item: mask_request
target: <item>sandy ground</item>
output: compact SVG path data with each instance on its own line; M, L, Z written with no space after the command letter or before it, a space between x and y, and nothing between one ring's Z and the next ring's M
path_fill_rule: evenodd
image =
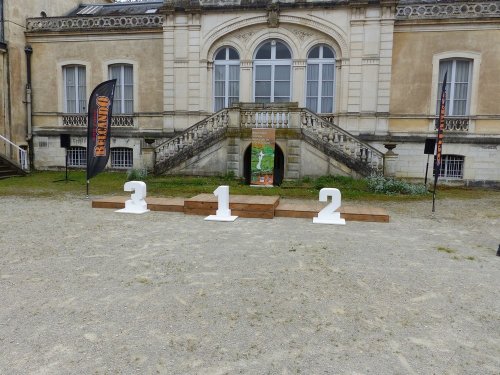
M500 194L493 192L491 198L478 200L437 200L436 216L431 214L431 202L378 204L391 214L391 223L348 222L345 226L313 225L310 219L239 219L233 223L205 222L203 217L153 211L143 215L120 214L107 209L92 209L85 199L67 198L59 201L47 199L0 198L0 374L458 374L500 374L500 258L495 255L500 242Z

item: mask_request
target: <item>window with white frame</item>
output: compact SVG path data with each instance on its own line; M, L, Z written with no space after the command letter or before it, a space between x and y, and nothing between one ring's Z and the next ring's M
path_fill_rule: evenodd
M111 148L111 167L120 169L131 168L133 167L133 148L115 147L117 148Z
M441 166L439 174L440 177L454 179L463 179L464 160L464 156L458 155L442 155Z
M114 64L109 66L109 75L110 79L117 79L113 104L113 114L133 114L133 66L130 64Z
M79 65L68 65L63 67L64 91L64 113L85 113L87 109L86 104L87 99L86 94L86 67Z
M329 47L325 45L317 45L309 52L307 62L307 77L306 100L306 107L311 110L318 113L333 113L334 107L335 57L333 50Z
M257 50L254 61L254 96L255 102L265 103L276 102L287 102L291 100L291 53L289 49L283 42L276 40L264 42Z
M216 53L214 61L214 111L216 112L224 108L230 107L234 103L239 101L240 62L238 53L234 48L228 47L224 47Z
M75 146L74 146L67 148L68 166L75 167L86 167L87 161L87 151L85 147Z
M439 113L440 102L442 85L446 71L447 73L446 96L446 116L465 116L469 115L471 89L472 67L472 61L468 59L445 59L440 61L439 68L439 72L437 104L437 113Z

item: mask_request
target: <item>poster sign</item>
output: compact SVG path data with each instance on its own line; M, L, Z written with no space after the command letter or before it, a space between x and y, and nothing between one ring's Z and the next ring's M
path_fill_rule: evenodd
M275 129L254 129L252 131L251 167L251 185L260 186L273 186L274 178L273 180L275 148Z

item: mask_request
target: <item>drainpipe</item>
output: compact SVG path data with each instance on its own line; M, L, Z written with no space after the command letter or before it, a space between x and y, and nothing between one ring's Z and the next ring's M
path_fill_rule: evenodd
M28 152L29 162L30 168L34 168L34 152L32 132L32 103L31 98L32 94L31 85L31 58L33 51L31 45L26 45L25 50L26 57L27 61L27 75L26 94L27 116L27 133L26 138L28 145Z

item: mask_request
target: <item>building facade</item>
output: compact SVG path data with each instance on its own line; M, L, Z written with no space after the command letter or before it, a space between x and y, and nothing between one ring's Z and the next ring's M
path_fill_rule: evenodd
M66 13L77 7L80 0L0 0L0 131L0 154L9 157L13 160L19 161L19 156L16 149L12 147L12 144L28 150L33 138L31 116L29 112L30 92L30 86L28 68L28 62L31 50L26 41L26 19L30 17L49 17ZM90 3L96 0L89 0Z
M435 123L440 81L446 70L450 78L447 125L445 136L443 178L469 183L498 183L500 179L500 114L496 81L500 49L494 41L500 39L500 2L353 0L275 2L235 0L219 2L200 0L187 2L167 0L80 5L58 17L27 17L25 39L32 49L32 126L34 163L38 169L64 166L65 150L59 146L61 133L71 136L70 165L84 166L86 151L86 102L94 86L110 77L118 80L113 115L110 168L153 168L159 173L221 174L229 172L241 177L247 174L251 127L276 127L277 147L277 172L288 179L325 174L365 175L383 170L386 145L397 154L385 158L385 174L409 178L424 178L426 164L425 139L436 136Z

